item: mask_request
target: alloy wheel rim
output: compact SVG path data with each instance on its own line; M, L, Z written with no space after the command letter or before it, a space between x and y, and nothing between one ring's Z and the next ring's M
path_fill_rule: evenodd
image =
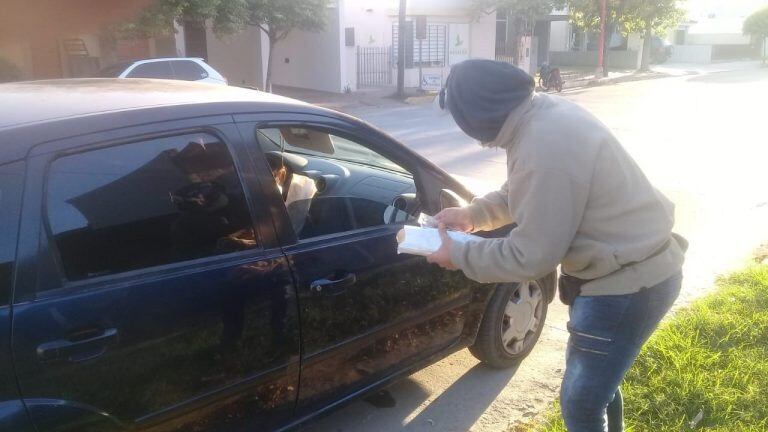
M537 282L526 282L517 285L517 289L513 292L505 306L501 327L501 334L502 344L507 354L518 355L530 346L541 323L541 316L544 302L542 290Z

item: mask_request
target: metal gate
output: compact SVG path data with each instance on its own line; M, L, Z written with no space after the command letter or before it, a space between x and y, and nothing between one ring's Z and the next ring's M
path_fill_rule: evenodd
M392 56L393 54L391 47L363 47L357 46L357 87L370 87L392 85L394 64Z

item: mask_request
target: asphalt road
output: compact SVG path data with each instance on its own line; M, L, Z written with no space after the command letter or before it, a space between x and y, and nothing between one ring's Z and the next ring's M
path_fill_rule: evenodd
M684 289L677 305L683 305L711 289L715 276L743 264L753 249L768 240L768 139L765 103L768 99L768 69L743 64L730 71L704 71L698 74L578 90L562 94L591 111L612 129L654 184L676 203L677 230L692 241L685 268ZM393 385L388 391L397 403L392 408L377 408L364 401L355 402L310 426L307 431L503 431L540 413L556 398L564 366L566 309L556 301L552 306L542 338L528 359L515 371L499 371L482 367L465 349ZM466 178L469 183L501 185L506 171L503 152L482 148L461 132L449 116L442 116L428 105L414 106L405 105L385 108L362 108L351 112L382 128L451 173Z

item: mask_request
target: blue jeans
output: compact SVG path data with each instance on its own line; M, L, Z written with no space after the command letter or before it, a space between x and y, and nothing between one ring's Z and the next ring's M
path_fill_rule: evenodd
M606 408L612 401L621 381L639 353L642 346L648 339L679 294L683 275L678 274L653 287L628 295L602 296L577 296L571 308L568 329L570 333L566 355L566 369L560 392L562 416L569 432L606 432Z

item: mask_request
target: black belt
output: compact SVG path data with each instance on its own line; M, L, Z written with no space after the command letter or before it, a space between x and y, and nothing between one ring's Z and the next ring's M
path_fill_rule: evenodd
M619 269L598 278L590 279L582 279L565 273L561 273L558 283L558 288L560 300L567 305L572 305L575 298L581 294L581 290L583 285L592 281L603 278L644 261L651 259L661 254L667 250L671 244L673 238L680 246L683 251L687 250L688 242L681 236L673 232L670 238L659 248L652 254L640 261L635 261L622 265Z

